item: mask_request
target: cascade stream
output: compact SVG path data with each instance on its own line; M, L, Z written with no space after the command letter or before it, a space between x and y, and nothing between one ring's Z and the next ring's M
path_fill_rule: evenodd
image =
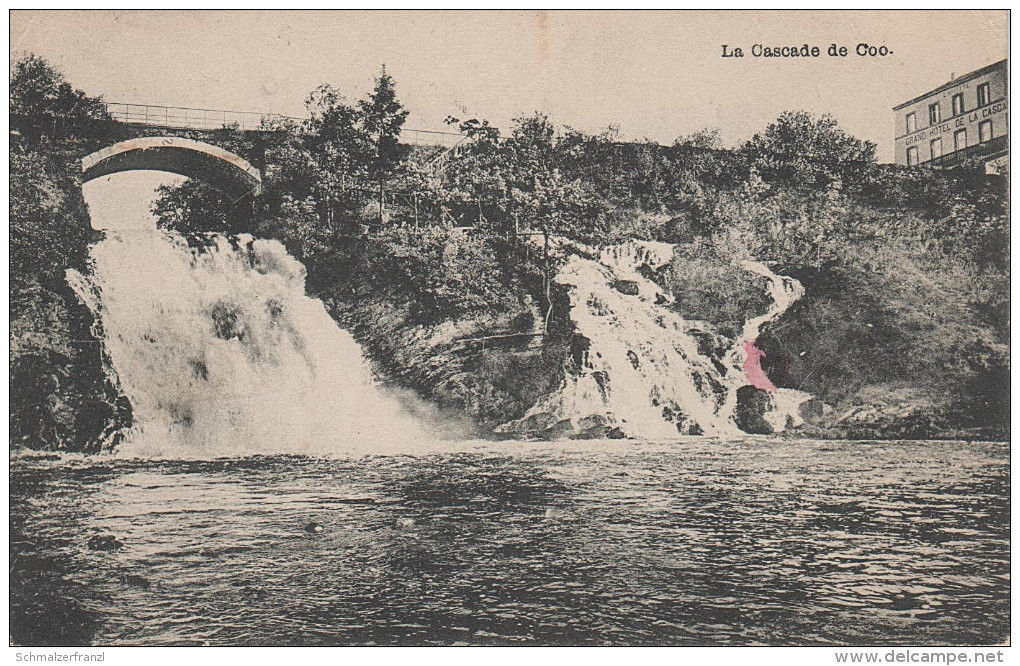
M766 278L772 303L765 314L746 321L741 340L737 340L721 361L705 349L706 334L699 322L687 322L672 306L674 302L648 275L673 261L673 246L665 243L632 241L598 251L571 242L566 262L554 280L568 288L571 305L570 316L576 328L589 344L576 367L569 370L561 388L535 405L522 419L503 426L504 433L569 422L573 432L584 432L592 423L611 427L624 436L657 439L688 435L733 436L742 434L735 421L738 388L756 384L753 369L767 382L754 357L749 363L748 352L759 353L754 343L762 327L781 316L803 293L802 285L793 278L778 276L760 262L745 261L742 268ZM769 409L762 416L776 433L801 422L797 408L812 396L794 389L778 389L770 384L757 387L768 392Z

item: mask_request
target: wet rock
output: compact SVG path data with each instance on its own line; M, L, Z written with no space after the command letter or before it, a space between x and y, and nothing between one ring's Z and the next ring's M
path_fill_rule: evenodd
M573 427L573 432L570 436L571 439L599 439L606 438L613 427L608 417L601 414L593 414L577 420Z
M115 551L125 547L114 535L97 535L90 538L87 543L89 549L96 551Z
M244 340L246 333L245 326L242 319L242 312L239 305L227 302L219 302L214 305L209 313L213 323L214 333L216 337L226 340Z
M826 416L826 410L823 402L815 398L811 398L802 403L798 408L798 414L805 422L813 424L818 423Z
M559 420L555 415L544 412L542 413L534 414L525 418L505 424L494 429L494 432L499 435L509 437L522 437L533 436L554 426Z
M592 414L577 420L576 427L579 431L583 431L599 429L607 429L610 425L610 420L607 416L600 414Z
M710 359L715 368L722 374L726 374L730 370L725 362L726 357L732 343L729 339L711 329L709 325L703 322L696 322L697 325L687 329L687 333L697 341L698 353Z
M407 529L415 526L416 522L413 518L401 517L396 520L396 527L403 529Z
M504 437L535 438L547 440L570 439L574 440L593 439L622 439L628 437L610 415L595 413L583 417L571 419L562 419L551 413L540 413L521 420L510 423L500 427L497 432Z
M305 531L312 534L321 533L323 529L322 525L314 521L311 521L305 525Z
M626 295L639 295L640 291L639 283L632 280L627 280L619 279L612 282L611 286L618 291Z
M942 406L920 391L908 388L892 388L877 386L864 389L856 397L858 404L844 411L833 423L832 430L847 438L859 439L870 438L885 439L889 438L920 439L936 436L946 429L946 411Z
M573 423L570 419L562 419L539 434L545 439L553 440L566 438L577 432Z
M188 361L193 371L196 378L206 381L208 380L208 368L205 362L199 359L192 359Z
M591 376L596 383L601 395L603 401L608 400L609 394L610 379L608 373L604 371L597 370L591 372Z
M745 432L753 434L773 434L773 427L763 418L773 406L771 397L767 391L751 386L743 386L737 390L737 403L734 413L734 419L738 428Z

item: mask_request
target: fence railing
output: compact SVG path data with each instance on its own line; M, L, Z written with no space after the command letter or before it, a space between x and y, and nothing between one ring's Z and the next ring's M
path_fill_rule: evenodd
M197 130L214 130L230 128L246 131L262 131L280 124L293 123L300 126L307 119L279 114L186 107L177 107L119 102L106 102L107 111L114 120L128 124L135 124L168 129ZM459 133L413 128L402 128L401 141L408 144L439 147L452 149L466 140L466 136Z
M1008 150L1008 136L1002 136L950 153L946 154L923 163L919 166L938 167L949 167L958 165L969 159L985 157Z

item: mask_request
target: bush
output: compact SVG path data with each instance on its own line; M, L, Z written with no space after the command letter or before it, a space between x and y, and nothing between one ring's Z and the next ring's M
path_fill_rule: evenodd
M433 323L471 313L488 312L502 312L519 307L519 286L514 276L506 273L497 258L491 243L485 236L434 227L419 231L403 229L392 230L364 243L365 254L358 258L360 281L371 287L410 300L415 318L419 323Z
M765 289L765 280L740 268L735 262L734 256L725 254L724 249L710 241L701 240L686 246L679 247L664 276L664 284L676 300L680 312L685 319L706 321L719 328L721 333L736 339L740 334L745 319L765 313L770 302Z
M834 182L855 183L873 165L876 147L874 143L859 140L840 129L835 119L828 115L817 118L806 112L783 112L762 134L755 135L740 148L765 180L791 185L824 187Z

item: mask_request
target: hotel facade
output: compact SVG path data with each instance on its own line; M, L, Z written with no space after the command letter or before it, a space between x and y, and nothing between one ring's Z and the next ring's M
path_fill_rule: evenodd
M933 90L894 107L896 120L895 143L895 163L905 166L952 167L972 158L984 162L988 171L994 172L1008 163L1008 87L1007 60L996 63L955 78Z

